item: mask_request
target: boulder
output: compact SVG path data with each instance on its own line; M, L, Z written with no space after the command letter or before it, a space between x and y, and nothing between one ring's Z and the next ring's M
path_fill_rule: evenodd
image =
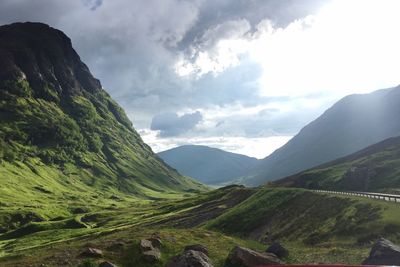
M162 245L162 242L160 238L158 237L152 237L148 239L151 243L154 248L156 248L160 249Z
M225 264L226 267L252 267L270 265L278 265L282 263L276 255L271 253L263 252L259 252L243 247L237 246L233 248L228 257Z
M287 257L289 255L289 251L279 243L278 242L274 242L271 246L267 248L266 252L268 253L272 253L276 255L277 257L281 259Z
M114 264L107 261L101 263L100 262L99 267L116 267L118 266Z
M150 262L148 263L153 263L161 259L161 253L158 247L161 247L161 243L156 242L153 240L145 239L141 239L139 244L139 248L145 261ZM154 244L156 246L153 246L153 242Z
M195 245L189 245L184 248L184 251L192 250L197 251L199 251L203 253L208 256L209 255L207 247L203 246L205 245L197 244L193 244Z
M152 263L159 261L161 257L161 252L157 249L154 249L150 250L142 252L143 257L147 262Z
M142 252L149 251L153 250L154 248L151 241L146 239L141 239L139 245L139 247Z
M181 255L175 256L167 263L166 267L213 267L213 265L211 261L208 257L207 255L200 251L190 250L185 250Z
M104 255L103 254L102 250L94 248L89 247L79 255L86 257L100 258Z
M386 239L382 238L380 238L374 245L371 250L370 253L369 257L361 264L365 265L400 265L400 247L394 244L390 241Z

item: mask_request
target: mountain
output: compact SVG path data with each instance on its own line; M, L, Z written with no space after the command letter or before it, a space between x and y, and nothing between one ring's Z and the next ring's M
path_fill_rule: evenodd
M181 173L190 176L203 183L210 184L220 184L227 183L244 174L257 163L258 159L242 155L233 153L218 149L205 146L195 145L186 145L163 151L158 154L165 162L176 169Z
M357 151L368 146L388 138L400 135L400 86L394 88L381 90L369 94L355 95L351 95L343 98L335 104L318 118L306 126L294 137L289 142L266 158L260 161L258 165L246 175L241 178L242 183L249 185L257 185L288 176Z
M206 189L202 185L183 176L163 162L143 141L132 125L122 108L115 102L92 75L73 48L70 39L60 31L40 23L16 23L0 27L0 184L0 203L11 209L23 205L30 205L23 210L35 210L39 207L50 216L56 216L70 211L72 201L76 207L93 203L106 206L117 205L115 200L126 197L149 198L162 198L170 195ZM56 209L48 209L44 206L57 200L60 206Z
M400 137L395 137L387 139L348 156L333 161L289 177L274 182L271 184L275 186L292 187L297 187L313 189L320 189L350 191L395 192L400 192Z

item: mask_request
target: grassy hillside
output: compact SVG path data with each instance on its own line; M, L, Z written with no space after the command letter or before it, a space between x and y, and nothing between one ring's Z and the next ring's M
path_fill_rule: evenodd
M206 224L206 228L223 231L224 233L253 238L262 241L285 240L302 242L311 245L334 239L348 239L349 237L353 240L362 239L370 235L379 235L389 234L391 227L400 230L400 210L397 206L382 202L372 202L321 194L295 189L260 189L256 193L233 209ZM396 218L392 221L394 214Z
M318 118L304 127L301 131L286 144L264 159L252 170L241 178L241 183L248 185L259 185L295 174L311 168L355 152L368 146L386 139L400 135L400 122L398 119L400 116L400 86L394 88L376 91L369 94L347 96L336 103Z
M152 199L177 197L207 189L200 184L181 175L162 161L142 140L121 108L103 89L99 81L94 78L72 47L70 39L61 32L41 23L18 23L0 27L0 223L0 232L17 228L24 223L47 220L76 213L80 210L114 208L123 205L121 200Z
M205 146L193 145L185 145L158 153L159 156L168 164L183 174L194 178L203 183L213 185L222 184L231 182L236 178L246 173L250 168L254 167L258 160L254 158Z
M299 187L303 188L351 191L391 192L398 193L400 188L400 137L385 140L348 156L336 160L331 162L286 178L281 180L275 181L271 185L276 186Z
M321 194L299 189L251 189L235 186L231 186L203 194L179 200L171 200L140 202L124 207L99 211L93 211L47 222L31 223L13 231L0 235L0 266L13 266L38 265L44 262L49 266L58 266L67 261L72 267L87 260L77 256L88 246L104 249L105 258L121 266L163 266L170 257L180 252L186 245L198 243L208 246L211 258L216 266L222 267L229 252L236 244L263 251L274 240L278 240L290 249L290 257L285 261L291 263L336 263L359 264L368 254L372 242L380 236L388 237L395 242L400 241L397 233L400 229L400 210L397 204L362 198ZM163 242L161 261L154 265L147 265L139 255L138 246L139 239L148 237L153 233L159 233Z
M118 207L100 210L95 210L42 222L31 222L16 229L0 235L0 266L12 266L39 265L44 262L49 266L59 266L67 261L70 265L75 266L85 261L85 258L77 257L88 244L103 249L106 253L106 257L122 266L163 266L169 258L181 251L183 247L190 244L199 243L207 245L210 250L210 255L217 267L222 265L230 250L236 245L240 245L262 250L263 245L255 241L228 236L221 233L193 227L189 227L177 229L168 225L167 219L172 218L195 208L203 203L211 201L231 201L233 195L239 191L234 187L230 187L197 196L180 200L136 201L129 204L126 200L121 200ZM145 238L156 232L163 239L162 258L160 263L154 265L145 263L139 254L137 247L140 238ZM116 243L124 243L123 247L115 249L111 248ZM230 206L238 204L242 199ZM222 211L230 209L226 206Z

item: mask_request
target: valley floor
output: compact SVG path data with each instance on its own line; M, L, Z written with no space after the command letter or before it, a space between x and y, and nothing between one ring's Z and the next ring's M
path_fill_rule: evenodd
M104 258L120 266L164 266L168 259L182 251L185 246L192 244L201 244L207 246L210 252L210 256L215 266L223 266L226 258L232 248L238 245L262 251L272 242L277 240L285 245L291 252L285 263L332 263L359 264L367 257L372 243L381 235L396 242L400 240L400 204L348 196L336 196L299 189L264 188L250 189L237 186L230 186L192 197L176 200L128 202L126 206L112 210L101 210L74 215L73 217L41 222L32 222L0 235L0 266L85 266L95 266L89 263L96 261L79 256L86 247L100 248L104 253ZM146 264L140 254L138 245L141 238L147 238L156 232L163 242L161 250L161 260L156 264Z

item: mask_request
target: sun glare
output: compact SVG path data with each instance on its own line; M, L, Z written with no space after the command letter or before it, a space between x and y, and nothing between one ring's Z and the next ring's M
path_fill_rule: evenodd
M263 27L269 29L261 34L259 39L255 39L249 51L250 55L263 66L264 74L260 82L262 94L268 96L293 96L330 91L338 94L359 93L369 92L378 88L394 86L399 83L397 67L400 57L399 49L400 39L398 32L400 21L398 14L400 10L400 1L391 1L334 1L322 8L318 14L293 22L285 28L279 28Z

